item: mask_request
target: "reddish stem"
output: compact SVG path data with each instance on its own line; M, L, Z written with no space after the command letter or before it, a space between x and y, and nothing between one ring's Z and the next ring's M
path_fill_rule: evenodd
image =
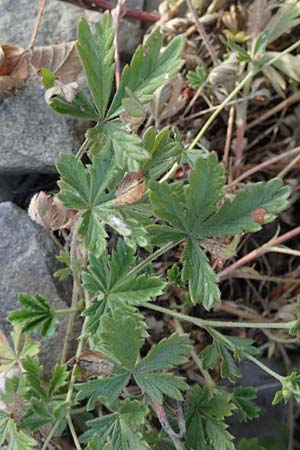
M82 8L87 9L99 11L104 10L111 10L115 8L115 5L108 0L59 0L73 4ZM160 18L160 15L158 14L148 12L137 9L136 10L132 9L124 8L124 16L129 17L133 19L139 20L144 22L153 23L157 22Z
M269 246L275 246L281 244L286 241L300 234L300 226L295 228L284 234L268 244L266 244L252 251L222 271L218 273L218 279L220 280L228 277L228 275L242 266L246 264L255 259L261 255L267 252Z

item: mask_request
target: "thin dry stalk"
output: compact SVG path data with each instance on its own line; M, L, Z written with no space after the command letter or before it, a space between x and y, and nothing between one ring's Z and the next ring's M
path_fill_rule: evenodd
M190 10L193 16L197 30L198 30L199 34L203 41L214 63L214 65L217 61L217 57L213 48L211 44L203 26L200 22L199 19L197 12L192 0L187 0L187 3Z
M299 146L278 155L253 167L245 172L228 185L230 187L239 183L250 176L258 172L287 157L300 153L300 146Z
M46 0L41 0L35 23L33 31L30 42L28 46L28 50L32 49L34 46L40 23L42 15L43 14L46 3Z

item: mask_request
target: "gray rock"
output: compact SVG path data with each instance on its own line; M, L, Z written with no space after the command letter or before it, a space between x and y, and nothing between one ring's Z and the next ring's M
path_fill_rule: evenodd
M29 44L40 2L40 0L0 0L1 17L0 18L1 44L5 43L25 47ZM79 18L84 14L82 9L74 7L72 5L53 0L48 0L41 20L38 34L36 40L36 46L41 46L70 41L76 37L76 25Z
M276 435L279 430L281 425L286 422L287 414L287 409L283 402L275 406L272 406L272 401L276 392L281 389L280 383L268 374L263 371L257 366L250 362L242 362L239 366L242 376L239 384L242 386L253 386L257 391L257 398L256 402L261 410L259 417L247 423L240 423L235 415L227 420L230 426L230 431L236 438L236 442L243 438L259 438L268 435ZM282 373L282 367L278 367L274 362L264 358L259 358L263 363L278 373Z
M20 307L18 301L18 293L25 292L31 295L39 293L46 297L55 309L67 308L65 300L61 299L69 294L60 284L56 284L52 276L57 267L55 256L58 252L58 248L46 231L31 221L26 212L9 202L0 204L0 304L1 313L0 318L0 329L8 334L11 328L6 318L11 311ZM51 339L44 341L42 348L42 359L48 369L59 359L65 334L66 320L61 320L56 333Z
M75 123L72 119L68 119L53 112L46 104L44 98L44 89L41 85L32 84L16 91L7 92L0 94L0 133L1 137L0 148L0 172L17 172L21 173L28 172L39 172L46 173L55 172L55 165L59 152L63 151L68 152L78 149L80 145L80 133L75 127Z

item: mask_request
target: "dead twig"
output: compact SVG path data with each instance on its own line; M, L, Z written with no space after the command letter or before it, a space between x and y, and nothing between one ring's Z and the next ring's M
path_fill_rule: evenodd
M211 44L202 24L200 23L198 15L195 7L192 0L187 0L187 3L190 10L193 16L195 23L195 25L199 33L199 34L203 41L211 57L214 64L217 62L217 57L215 52Z
M265 161L260 164L256 165L242 174L231 183L227 186L231 186L230 187L239 183L243 180L254 174L258 172L287 157L300 153L300 146L292 149L274 157L269 159L270 160Z
M33 48L35 42L39 27L42 15L43 14L46 3L46 0L41 0L35 23L33 31L30 42L27 49L29 50Z
M124 14L124 8L125 0L118 0L116 7L112 10L112 15L113 23L115 31L114 43L115 49L115 53L114 57L115 63L115 73L116 87L118 88L120 83L121 77L121 64L119 52L119 31L120 21L122 17Z
M250 252L243 257L226 268L222 271L218 273L218 279L221 280L228 277L231 273L241 267L260 256L269 251L271 246L277 246L290 239L300 234L300 226L295 228L273 240Z

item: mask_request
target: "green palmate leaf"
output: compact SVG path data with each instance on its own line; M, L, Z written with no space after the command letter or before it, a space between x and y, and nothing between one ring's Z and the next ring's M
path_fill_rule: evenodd
M27 434L22 431L17 431L16 425L13 419L9 415L2 411L0 411L0 445L2 445L7 438L8 443L7 450L31 450L36 449L38 444L37 441Z
M129 134L125 131L124 126L119 120L113 120L97 126L88 131L87 135L90 140L90 152L95 155L105 154L110 151L114 154L116 163L119 168L123 169L127 168L128 171L138 171L139 167L139 162L149 159L150 156L147 150L143 148L142 141L137 135Z
M22 333L29 333L38 330L43 338L46 338L50 336L54 333L57 320L55 312L44 297L39 294L37 294L33 297L27 294L23 293L19 295L19 301L23 308L12 312L8 317L9 321L13 324L22 324Z
M150 180L155 180L172 167L172 166L183 154L184 149L180 141L175 138L172 139L168 130L163 130L157 133L153 127L149 127L144 134L143 139L143 148L145 148L152 157L142 164L143 170L146 178Z
M118 116L123 110L122 101L126 96L126 88L133 92L139 99L142 103L146 103L150 101L155 90L164 84L177 74L183 63L180 56L183 46L183 42L182 38L178 36L170 42L163 52L161 52L162 43L162 37L159 32L155 32L148 38L144 44L139 46L134 54L129 66L127 65L123 70L120 84L113 99L112 103L107 114L108 119Z
M101 318L100 335L102 339L103 343L101 350L110 360L121 367L129 370L134 368L140 349L144 342L145 337L147 336L146 327L142 317L138 313L126 314L123 308L117 308L111 311L111 316L105 315Z
M233 450L234 446L232 442L233 438L227 430L227 426L224 421L224 418L232 414L233 405L231 405L229 397L222 393L211 393L207 388L203 388L196 386L191 389L188 395L186 410L186 423L187 427L186 442L188 450Z
M188 217L188 226L189 230L193 230L194 226L202 222L210 216L216 211L217 203L223 198L223 188L225 181L224 172L224 168L222 164L218 162L217 154L213 152L208 155L208 158L198 158L194 168L189 177L189 184L185 191L185 196L187 204L187 208L189 212Z
M179 400L183 399L181 392L187 390L188 386L185 382L182 377L174 376L173 374L157 373L136 372L134 375L134 379L141 389L143 393L148 394L150 398L161 404L163 403L163 395Z
M94 38L86 20L81 19L78 26L78 40L77 49L85 71L89 88L91 92L93 99L101 118L103 118L105 114L111 92L114 75L114 66L113 62L114 56L114 47L113 43L114 37L114 30L111 23L111 16L107 11L103 16L101 22L96 25L96 38Z
M153 348L146 357L139 361L139 352L144 343L145 338L147 334L143 317L129 309L119 307L112 310L110 314L105 314L101 319L99 331L100 341L97 348L105 357L115 365L112 376L106 378L94 380L78 385L79 392L77 400L92 397L88 405L92 408L97 396L110 402L116 399L120 393L128 383L132 375L141 390L159 403L163 403L163 394L178 400L182 399L181 391L188 388L183 379L170 373L161 372L172 368L176 365L182 364L185 360L190 348L187 336L181 336L173 335L169 338L162 341Z
M85 245L87 249L94 250L97 255L100 255L104 250L106 246L106 239L107 235L104 224L108 224L121 234L125 236L130 236L132 232L130 224L123 219L121 211L114 208L112 202L113 194L106 191L115 173L115 167L109 154L105 156L96 156L92 158L92 163L86 167L71 154L61 154L57 167L63 179L58 183L62 191L57 195L67 208L77 209L82 211L80 231L85 237Z
M268 223L272 221L278 213L287 206L287 199L290 193L289 187L282 187L282 180L275 178L266 183L256 183L252 185L244 191L239 192L232 202L226 201L222 207L217 212L217 213L209 218L197 228L197 233L201 238L215 236L215 237L222 236L226 234L231 235L238 234L244 232L257 231L261 229L263 223ZM256 212L260 212L264 217L256 219Z
M110 258L106 252L99 259L93 254L89 254L89 261L88 272L83 274L84 288L98 295L98 299L84 313L85 316L91 316L86 325L88 331L95 332L99 326L99 320L102 314L110 307L123 303L131 305L138 305L150 300L162 294L165 286L165 283L160 277L143 274L136 276L135 274L131 275L131 271L134 260L134 252L123 240L119 239L116 248Z
M111 442L109 447L113 450L150 450L150 448L137 430L143 423L148 412L147 407L136 400L126 399L124 403L120 406L118 410L112 414L87 422L90 429L80 438L84 443L94 439L95 434L104 444L107 441Z
M210 309L215 301L219 300L220 294L217 284L217 279L205 255L199 245L202 239L230 235L238 235L247 231L258 231L264 223L272 221L279 212L287 206L287 200L290 191L288 187L282 187L280 179L274 179L265 184L259 183L252 185L246 190L238 193L233 201L225 201L223 205L218 208L218 204L222 200L224 183L223 166L219 164L215 152L208 155L200 155L193 163L193 169L189 177L189 183L186 187L181 183L175 183L171 184L154 182L150 183L150 198L153 208L154 215L168 223L168 225L151 225L147 227L153 245L160 246L168 242L178 243L183 240L188 240L182 256L184 264L183 273L183 281L188 280L190 295L192 302L202 302L206 309Z
M207 76L206 72L204 68L199 66L199 67L196 68L195 71L188 71L187 77L190 83L190 86L193 88L197 89L201 87L205 81Z
M256 399L256 390L252 387L243 387L241 386L234 389L232 399L233 402L237 408L237 414L241 422L245 422L253 419L259 416L260 408L256 405L254 401L252 401Z
M177 365L185 364L186 360L186 357L190 350L191 350L191 346L187 335L180 335L174 334L167 338L161 340L158 344L153 346L146 357L142 359L136 368L141 372L149 372L159 370L170 369Z
M183 281L187 280L189 283L189 289L192 303L202 303L204 307L208 310L211 308L215 301L220 300L220 292L217 283L217 277L210 265L206 256L196 240L192 240L187 242L182 255L182 260L184 264L182 275Z
M40 346L40 342L35 342L28 336L25 337L22 347L21 326L15 326L11 334L13 345L13 349L10 345L7 339L4 334L0 330L0 371L7 371L13 367L19 362L23 363L22 362L25 358L29 357L33 357L37 355L39 351Z

